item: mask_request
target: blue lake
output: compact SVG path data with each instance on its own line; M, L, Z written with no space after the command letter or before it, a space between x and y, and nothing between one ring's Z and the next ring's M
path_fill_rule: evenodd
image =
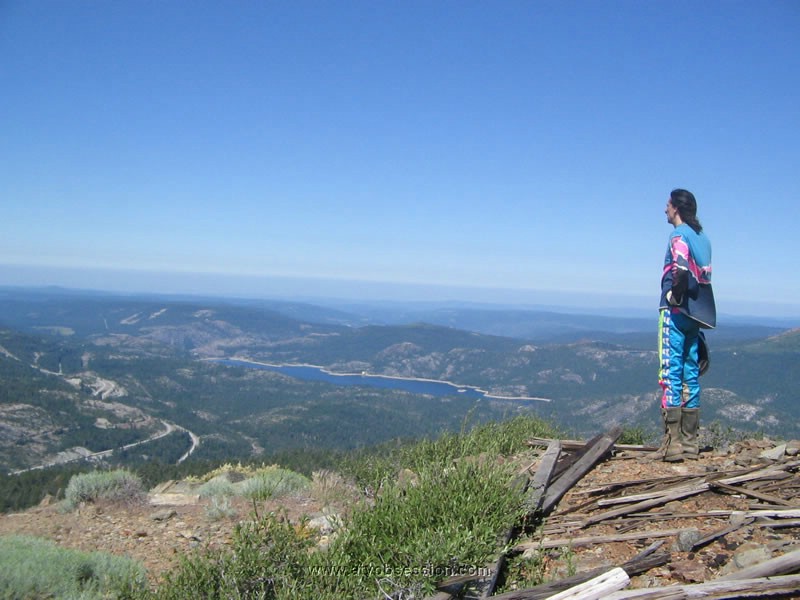
M439 397L454 397L476 399L505 400L519 402L528 402L549 401L543 398L509 398L490 395L486 391L470 386L459 386L449 382L441 381L362 374L338 374L332 373L319 366L303 365L274 365L243 360L231 359L219 359L214 361L226 365L267 370L277 372L298 379L312 381L319 381L337 385L352 386L368 386L380 388L401 390L409 393L431 395Z

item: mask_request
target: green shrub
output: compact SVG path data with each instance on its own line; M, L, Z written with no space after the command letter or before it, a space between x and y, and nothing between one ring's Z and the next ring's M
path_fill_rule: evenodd
M155 596L167 600L200 597L209 600L237 598L340 600L379 597L409 598L430 596L436 583L452 575L485 574L485 566L497 557L503 533L523 516L523 491L512 483L516 473L515 464L500 457L528 450L525 442L532 437L554 437L554 430L536 418L520 417L501 423L489 423L458 434L443 434L439 439L384 447L379 453L363 453L345 465L361 484L367 480L375 484L373 503L352 501L325 549L315 549L318 533L304 524L293 525L284 518L269 514L237 528L230 548L205 551L183 560L180 566L168 574ZM271 466L234 485L253 499L267 499L309 485L308 479L290 471ZM341 482L323 481L323 474L314 475L319 494L326 495ZM414 471L405 483L396 481L401 468ZM532 564L523 566L526 572L534 569Z
M721 449L726 449L739 442L749 439L763 439L763 432L749 432L736 429L728 425L724 425L717 421L712 421L706 426L701 428L698 433L698 438L701 445Z
M523 497L521 490L512 488L513 468L509 465L499 465L494 462L462 459L449 468L432 465L420 471L415 484L409 486L391 485L383 489L374 507L355 511L345 524L339 537L335 538L327 552L314 554L318 571L330 574L322 589L329 589L331 598L358 597L362 592L377 593L379 580L384 591L400 591L422 597L433 594L435 583L451 575L468 574L482 568L497 555L500 536L521 517ZM345 578L329 577L337 570L331 565L347 566L349 575Z
M235 485L229 480L222 476L218 476L203 484L198 490L199 496L203 498L226 497L235 496L237 493Z
M351 482L347 480L339 473L326 469L320 469L312 473L311 486L310 490L311 496L320 502L325 506L329 507L335 505L345 507L354 503L359 499L359 493L355 485Z
M25 600L39 598L50 598L92 600L143 597L147 592L147 582L144 568L138 563L130 559L99 552L90 553L60 547L50 541L27 536L0 536L0 598L11 600Z
M644 427L638 426L636 427L628 427L624 428L618 442L620 444L641 445L645 445L650 434Z
M252 522L240 524L234 531L232 550L207 550L183 559L178 567L165 575L164 581L155 594L155 598L166 600L183 600L197 597L210 600L257 598L263 600L300 597L293 594L307 574L309 550L313 543L313 538L303 534L305 528L294 526L285 518L270 513Z
M302 475L292 471L276 467L271 467L257 473L252 477L234 485L239 494L252 500L261 501L283 496L309 488L311 483L309 479Z
M70 480L65 493L65 505L68 510L72 510L83 502L95 502L102 500L113 502L136 503L141 501L147 496L141 481L138 476L126 470L116 470L112 471L96 471L75 475Z
M167 574L156 594L157 599L176 600L199 595L205 599L256 598L283 600L340 600L376 597L380 591L418 597L432 593L436 582L455 574L473 574L497 556L500 536L521 516L523 494L509 485L513 475L512 466L469 460L461 460L448 469L431 468L420 473L416 484L406 488L396 485L385 488L373 507L358 506L326 550L310 551L316 541L315 533L304 524L293 525L286 519L271 513L236 528L231 549L205 550L182 561L178 568Z
M361 486L375 490L379 489L388 481L393 480L401 469L408 468L416 472L432 464L447 466L454 460L467 456L485 455L490 456L509 455L527 449L526 442L533 437L556 437L557 433L551 425L535 417L523 415L501 422L491 422L479 425L469 430L464 425L461 432L445 432L436 438L385 448L383 452L374 452L355 457L343 465L344 469L355 477Z
M238 512L231 505L229 496L213 496L211 499L210 505L206 507L205 513L208 518L215 521L235 516Z

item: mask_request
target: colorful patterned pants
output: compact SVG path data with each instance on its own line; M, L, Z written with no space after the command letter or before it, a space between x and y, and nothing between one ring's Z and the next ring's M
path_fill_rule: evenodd
M659 382L662 392L661 406L665 408L674 407L699 408L700 391L698 357L699 324L695 321L676 309L661 309L659 320L659 345L660 367ZM682 394L685 385L686 393Z

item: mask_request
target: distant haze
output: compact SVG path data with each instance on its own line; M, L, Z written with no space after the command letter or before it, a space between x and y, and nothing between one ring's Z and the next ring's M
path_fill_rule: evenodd
M658 292L656 280L652 297L639 296L632 294L606 294L568 290L515 288L512 281L507 288L481 286L479 282L472 286L437 285L408 282L366 281L326 278L276 277L180 272L36 267L0 264L0 286L64 287L68 289L105 291L130 294L154 294L298 300L312 302L322 300L385 302L427 302L465 304L474 303L517 308L531 307L572 312L589 312L637 317L652 315L657 310ZM763 318L780 317L800 320L800 305L744 301L719 307L722 314Z

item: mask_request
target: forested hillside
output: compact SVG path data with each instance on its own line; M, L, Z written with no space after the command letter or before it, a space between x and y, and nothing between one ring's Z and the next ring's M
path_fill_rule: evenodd
M658 436L657 359L655 348L641 342L622 344L619 336L640 335L636 321L626 335L619 320L613 321L614 329L568 343L534 341L423 323L353 326L344 312L302 304L260 305L256 303L34 291L5 291L0 296L0 463L5 472L82 459L128 462L154 460L166 462L263 458L292 452L361 447L400 437L415 437L529 411L550 420L568 435L579 436L596 429L598 423L638 428L654 438ZM778 436L797 437L800 342L798 330L777 330L754 341L749 325L738 340L730 331L725 344L711 336L712 368L704 378L703 423ZM476 402L463 397L437 397L392 390L304 381L271 372L228 366L207 359L234 357L273 363L308 363L339 371L442 380L483 389L496 396L546 398L549 402L524 403L493 399ZM291 317L287 313L316 317L322 322ZM579 317L576 329L585 327L585 317Z

